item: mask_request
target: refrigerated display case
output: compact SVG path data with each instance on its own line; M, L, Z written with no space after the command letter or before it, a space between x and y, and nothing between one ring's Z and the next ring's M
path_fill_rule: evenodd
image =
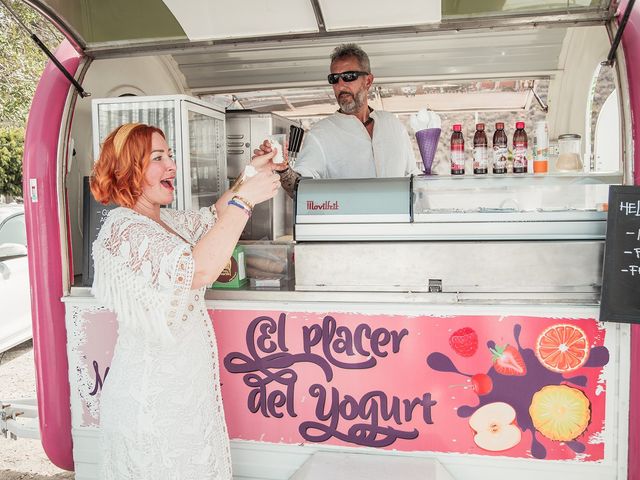
M534 303L551 297L568 301L596 301L600 291L609 186L622 183L619 174L555 174L555 175L439 177L427 176L392 179L350 179L300 182L297 193L295 232L295 265L296 291L399 291L453 294L463 299L470 295L487 294ZM391 276L382 265L391 265L398 274Z
M186 95L171 95L169 96L127 97L96 99L92 101L93 140L94 158L98 156L101 144L109 133L119 125L129 122L137 122L149 124L162 129L166 136L169 147L173 149L177 168L175 199L172 207L179 209L196 209L212 205L227 188L227 177L224 112L215 106Z
M416 176L412 178L378 179L337 179L314 181L303 179L299 184L296 206L296 241L381 240L506 240L583 239L604 238L608 186L622 183L622 176L616 173L566 174L557 173L548 175L504 176Z
M224 141L225 123L224 113L213 106L194 98L184 95L106 98L92 100L93 144L94 158L98 158L101 144L110 132L123 123L136 122L157 126L164 132L169 147L173 149L176 168L175 196L171 207L178 209L197 209L211 206L226 189L226 154ZM93 280L92 246L108 213L115 205L102 205L95 201L89 189L89 179L85 176L83 191L83 277L82 284L90 286Z

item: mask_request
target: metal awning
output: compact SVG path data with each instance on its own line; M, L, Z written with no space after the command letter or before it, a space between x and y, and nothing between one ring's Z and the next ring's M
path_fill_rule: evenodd
M417 35L428 32L451 31L489 26L500 28L528 25L586 24L602 23L611 18L610 0L353 0L346 2L339 0L245 0L223 1L195 0L25 0L50 18L78 47L95 58L152 51L192 48L213 48L219 45L271 41L285 42L303 39L312 40L333 39L352 35L359 38L384 35Z
M322 115L335 109L333 93L326 83L331 50L339 43L356 42L369 54L377 88L371 101L376 107L399 112L415 110L415 105L428 105L441 111L470 109L469 105L456 103L454 95L437 95L423 90L423 85L445 81L476 81L484 78L523 81L547 80L562 70L562 57L575 26L605 25L614 15L609 0L352 0L236 0L232 1L192 0L25 0L41 10L75 41L78 49L97 60L138 55L165 55L183 80L185 90L194 95L209 98L226 94L225 105L231 105L234 94L246 108L269 109L293 116ZM533 96L525 88L518 91L489 91L473 96L475 109L527 109Z

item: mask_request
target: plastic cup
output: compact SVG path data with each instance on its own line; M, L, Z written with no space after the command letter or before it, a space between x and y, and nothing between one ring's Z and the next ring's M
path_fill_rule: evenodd
M428 129L420 130L415 133L425 170L425 175L430 175L433 162L436 153L441 132L441 128L432 128Z

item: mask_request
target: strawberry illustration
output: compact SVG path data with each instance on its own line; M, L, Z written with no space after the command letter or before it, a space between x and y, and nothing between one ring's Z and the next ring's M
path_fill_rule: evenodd
M493 349L489 348L493 355L492 361L494 369L499 373L503 375L516 376L522 376L526 374L526 366L520 353L516 348L507 344L503 347L497 346Z
M450 336L449 341L451 347L455 352L464 357L470 357L476 353L478 346L478 338L476 333L471 327L465 327L456 331Z

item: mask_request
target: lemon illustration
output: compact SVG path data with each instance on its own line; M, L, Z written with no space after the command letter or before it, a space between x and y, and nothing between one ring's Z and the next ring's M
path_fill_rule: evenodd
M544 387L533 395L532 402L529 408L529 412L535 428L546 437L552 440L563 441L573 440L584 432L590 420L590 402L581 390L564 385L551 385Z

